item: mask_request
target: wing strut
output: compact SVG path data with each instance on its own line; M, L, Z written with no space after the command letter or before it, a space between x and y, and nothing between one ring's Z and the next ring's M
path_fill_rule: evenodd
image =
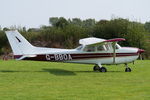
M117 42L113 42L112 44L113 48L113 64L115 64L116 60L115 62L116 58L116 46Z

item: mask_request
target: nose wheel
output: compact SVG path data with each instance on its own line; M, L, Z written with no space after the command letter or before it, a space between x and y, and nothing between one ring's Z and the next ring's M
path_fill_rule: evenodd
M129 68L127 64L125 64L126 68L125 67L125 72L131 72L132 71L131 68Z
M94 71L107 72L107 69L105 67L101 67L97 65L96 64L93 68Z

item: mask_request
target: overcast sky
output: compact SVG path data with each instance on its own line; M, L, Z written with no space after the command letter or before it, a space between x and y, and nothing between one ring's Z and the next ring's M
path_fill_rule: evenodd
M108 20L115 16L116 17L128 18L128 19L144 23L144 22L149 21L150 21L150 0L0 0L0 25L3 27L9 27L12 25L23 26L21 27L26 26L27 28L32 27L38 27L42 25L49 25L48 21L50 16L51 17L58 17L73 18L77 17L82 19L93 18L97 20L103 19L107 19Z

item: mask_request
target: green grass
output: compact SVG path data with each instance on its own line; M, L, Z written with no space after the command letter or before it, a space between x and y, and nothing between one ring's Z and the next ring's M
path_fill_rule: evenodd
M149 59L144 61L136 61L134 65L130 64L128 65L132 68L132 72L124 72L124 65L112 66L106 66L108 71L107 73L93 72L93 65L72 64L64 63L39 62L27 61L0 61L0 100L150 100L150 63Z

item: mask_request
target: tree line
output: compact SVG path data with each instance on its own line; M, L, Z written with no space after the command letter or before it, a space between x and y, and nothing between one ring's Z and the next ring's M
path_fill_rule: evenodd
M118 18L114 18L110 20L101 20L97 21L94 19L88 19L82 20L78 18L67 19L63 17L52 17L50 18L49 19L49 24L48 26L44 25L37 29L35 28L29 28L27 31L26 27L16 27L14 26L9 28L5 27L4 29L0 28L0 54L10 53L11 51L8 41L5 34L4 35L4 31L15 29L17 29L21 34L27 38L29 42L36 46L41 46L59 48L74 48L78 46L79 45L78 43L79 39L89 37L94 37L107 39L118 38L124 38L127 40L119 43L123 46L136 47L141 48L145 50L144 56L147 60L148 59L150 58L150 22L143 23L132 21L127 20L129 19Z

